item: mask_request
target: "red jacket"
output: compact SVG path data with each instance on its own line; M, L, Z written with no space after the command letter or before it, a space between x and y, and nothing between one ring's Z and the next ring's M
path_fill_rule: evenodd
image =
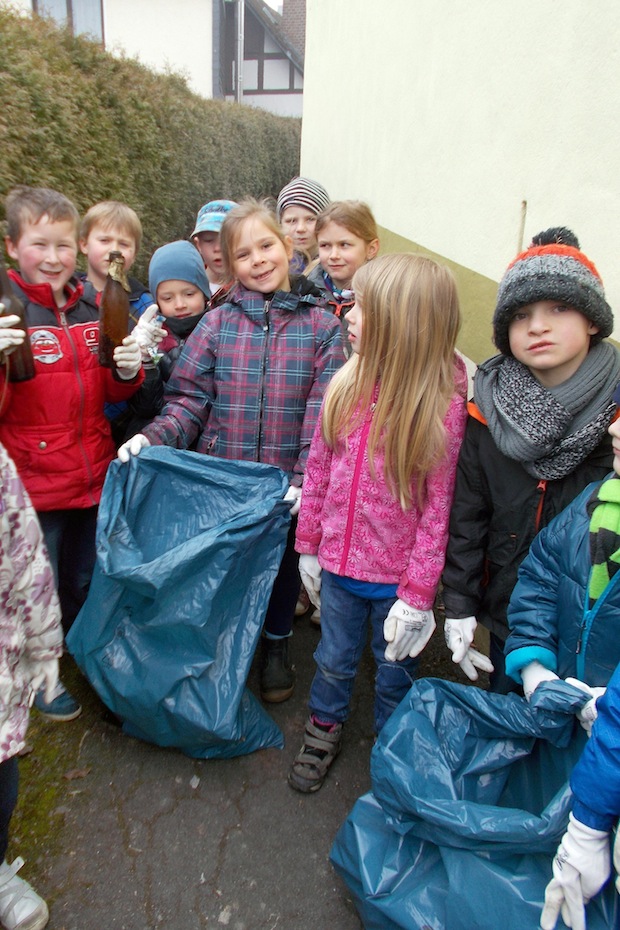
M15 290L24 303L29 334L35 360L36 378L22 383L6 383L3 369L0 375L0 439L13 459L37 511L87 508L99 502L107 468L115 453L109 424L104 415L104 402L116 402L127 399L143 381L143 371L131 382L115 381L110 370L98 364L98 312L82 300L82 285L72 279L68 303L60 310L56 307L50 285L27 285L15 271L9 271Z

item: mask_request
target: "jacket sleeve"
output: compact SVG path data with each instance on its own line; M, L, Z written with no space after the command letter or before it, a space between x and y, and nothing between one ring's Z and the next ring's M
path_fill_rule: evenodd
M335 373L345 362L342 344L342 334L339 320L325 310L321 315L323 322L317 333L317 346L315 353L314 379L306 403L300 438L300 453L293 469L293 485L301 486L303 479L311 441L315 431L324 394L328 384Z
M446 618L463 618L476 615L482 598L488 540L488 533L492 510L490 495L481 458L480 441L482 433L486 428L469 416L466 423L465 436L458 459L453 505L450 515L446 562L442 578Z
M322 418L319 416L307 459L301 506L297 524L295 549L300 553L314 554L318 552L322 534L322 511L329 483L333 453L323 439L321 427Z
M454 395L444 422L446 433L446 452L441 462L429 476L426 491L426 503L417 528L415 540L411 550L408 568L401 578L397 593L398 597L417 609L431 609L445 560L450 512L453 499L457 461L464 434L467 415L463 397Z
M142 384L144 380L144 370L142 366L136 377L130 380L116 380L113 375L111 369L101 368L103 378L105 383L104 387L106 403L117 403L131 397Z
M205 428L214 398L214 376L217 353L218 325L214 321L218 311L213 311L203 317L188 338L165 389L163 411L153 422L144 428L143 432L152 444L166 445L182 449L189 448L195 439Z
M598 717L592 729L592 733L572 773L570 784L574 795L573 814L578 820L595 829L610 831L620 815L620 666L617 666L605 693L597 702Z

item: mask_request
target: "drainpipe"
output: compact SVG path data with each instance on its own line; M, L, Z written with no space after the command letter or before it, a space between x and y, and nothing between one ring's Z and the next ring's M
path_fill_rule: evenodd
M244 0L237 0L237 33L236 70L236 81L235 98L237 103L241 103L243 98L243 74L244 52L244 30L245 4Z

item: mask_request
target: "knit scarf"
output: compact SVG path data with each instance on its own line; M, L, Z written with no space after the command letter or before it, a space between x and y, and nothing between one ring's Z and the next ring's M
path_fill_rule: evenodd
M588 588L589 608L590 610L620 567L620 481L616 475L603 482L588 502L587 511L590 517L589 542L592 567Z
M502 355L495 356L481 365L474 378L474 400L485 417L493 439L499 450L508 457L521 463L528 474L540 480L557 480L569 474L601 443L615 410L612 396L620 380L620 355L614 346L602 341L591 348L578 370L562 384L550 389L543 387L525 366L514 358Z

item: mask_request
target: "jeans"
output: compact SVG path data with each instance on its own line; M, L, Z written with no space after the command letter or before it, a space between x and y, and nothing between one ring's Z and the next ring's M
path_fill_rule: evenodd
M300 578L298 568L299 556L294 549L297 520L295 516L291 522L287 538L287 542L280 566L273 587L266 613L264 624L265 632L277 637L289 636L292 630L295 607L299 593L300 585Z
M397 662L387 661L383 655L387 644L383 635L383 622L397 598L393 597L376 600L361 598L343 589L334 579L332 574L324 570L322 574L321 595L321 638L314 655L317 666L310 693L309 708L322 722L342 723L348 718L350 702L356 672L367 641L367 623L371 624L371 645L377 668L375 683L375 727L377 734L413 683L419 660L407 657Z
M19 777L17 757L13 756L0 764L0 864L5 861L9 838L9 824L17 802Z
M95 538L98 507L37 512L45 539L58 591L62 613L62 624L65 635L69 630L86 599L96 559Z

